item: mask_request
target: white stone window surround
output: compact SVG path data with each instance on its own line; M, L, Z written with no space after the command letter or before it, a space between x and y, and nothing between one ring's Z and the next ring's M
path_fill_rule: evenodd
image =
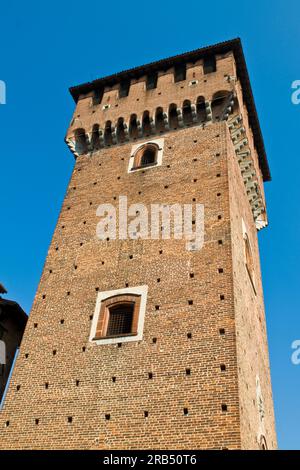
M137 341L141 341L143 338L144 321L145 317L148 288L147 284L142 286L99 292L97 296L96 304L90 334L89 341L98 345L109 344L115 344L124 342ZM125 294L129 295L132 294L139 295L141 298L137 331L137 335L112 338L95 339L102 301L103 301L110 297Z
M137 171L144 171L148 169L149 168L157 167L162 165L162 161L164 145L164 138L158 138L160 139L155 139L149 140L142 142L140 142L132 146L131 151L128 168L128 173L133 173ZM142 147L146 145L147 144L155 144L158 146L157 159L156 163L153 164L148 166L139 168L133 169L134 165L134 157L137 151Z

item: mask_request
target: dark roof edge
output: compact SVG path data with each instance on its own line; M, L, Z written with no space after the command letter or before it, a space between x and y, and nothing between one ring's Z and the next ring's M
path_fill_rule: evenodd
M14 310L18 315L20 320L26 324L28 317L24 310L21 307L17 302L10 300L1 298L0 296L0 305L6 306Z
M245 59L240 38L234 39L191 51L127 70L70 88L69 90L76 103L81 94L86 94L95 89L110 85L122 80L142 76L152 71L157 71L165 67L169 68L178 63L190 61L212 54L220 54L233 51L236 60L238 77L241 80L244 98L249 112L249 119L251 127L253 131L255 145L259 156L259 162L264 181L270 181L271 177L265 149L265 148L251 86Z

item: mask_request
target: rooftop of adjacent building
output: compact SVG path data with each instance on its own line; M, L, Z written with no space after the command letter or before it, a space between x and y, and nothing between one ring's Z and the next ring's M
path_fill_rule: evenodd
M15 320L20 326L25 327L28 317L24 310L21 307L16 301L14 301L2 298L1 295L0 296L0 320L5 318L8 314L9 316L13 315ZM5 294L7 294L7 291L4 286L0 282L0 294Z
M155 73L164 69L188 63L214 55L227 53L231 51L233 52L235 59L238 77L241 81L244 97L249 113L249 118L253 133L255 144L259 157L259 161L264 181L269 181L271 177L265 149L253 95L242 46L240 38L237 38L232 40L201 48L144 65L123 71L76 86L70 88L70 92L75 102L77 102L80 96L89 93L94 90L108 86L112 86L116 84L127 80L136 79L146 75Z

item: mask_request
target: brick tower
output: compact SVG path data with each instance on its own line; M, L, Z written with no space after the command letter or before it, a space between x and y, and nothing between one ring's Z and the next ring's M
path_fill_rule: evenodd
M51 244L3 409L0 413L0 448L131 449L275 449L276 441L257 232L267 225L263 183L271 178L240 40L236 39L115 74L70 89L77 106L65 139L75 158L75 166ZM120 196L126 196L128 204L204 204L204 243L201 249L187 248L184 238L125 237L98 239L99 204L118 206Z

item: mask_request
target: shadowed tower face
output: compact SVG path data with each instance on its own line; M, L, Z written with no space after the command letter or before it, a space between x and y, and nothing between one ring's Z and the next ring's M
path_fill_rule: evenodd
M3 409L0 413L1 433L0 446L4 448L192 449L276 449L276 440L257 236L257 232L267 226L263 183L271 179L240 41L234 40L147 65L70 89L76 106L65 140L75 157L75 166L51 244Z

